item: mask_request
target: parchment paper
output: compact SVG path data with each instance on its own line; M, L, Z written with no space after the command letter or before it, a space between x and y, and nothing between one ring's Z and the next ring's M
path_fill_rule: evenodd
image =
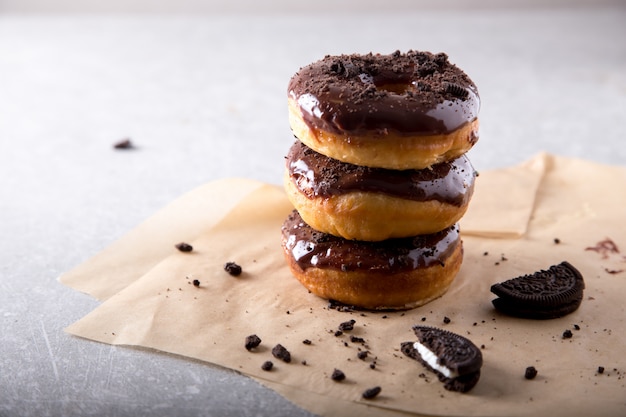
M125 279L130 283L81 320L68 327L69 333L106 343L147 347L211 362L250 375L296 403L321 415L397 415L401 414L510 416L525 415L577 416L592 415L618 416L626 414L626 365L622 356L626 343L623 300L626 290L626 257L617 249L625 244L624 209L626 203L626 169L544 154L512 171L511 177L540 176L534 188L526 183L503 183L504 188L483 189L482 195L503 195L504 206L531 207L524 235L515 239L482 237L464 234L465 259L459 274L447 294L424 307L403 312L340 312L306 291L288 272L279 247L280 225L291 208L280 187L256 184L216 226L187 240L195 247L192 253L181 253L172 248L181 238L162 243L170 254L154 264L142 260L142 274ZM492 310L490 287L493 283L550 266L567 259L583 272L587 287L581 308L563 319L534 321L505 317ZM483 348L484 363L480 383L468 394L446 392L433 374L399 352L400 343L414 339L410 327L416 323L439 326L465 335ZM150 246L153 228L142 234L134 231L139 245L129 250L112 250L96 266L141 259L144 244ZM293 354L289 365L271 357L271 348L279 342ZM482 204L484 211L470 214L487 220L497 218L502 208L495 199L493 206ZM237 261L245 271L240 277L232 277L222 269L226 261ZM257 334L264 342L252 353L243 348L246 335ZM355 319L355 329L340 336L333 335L339 323ZM376 384L383 389L375 400L363 400L360 393ZM488 180L500 171L482 172L476 187L499 182ZM348 379L339 383L328 378L335 368L343 370ZM524 380L524 368L533 365L540 371L534 380ZM101 269L82 267L83 276L100 276ZM597 250L608 237L618 251ZM261 363L271 359L276 367L270 372L261 370ZM359 348L370 352L365 361L357 358ZM351 341L350 335L364 338L365 344ZM569 328L574 336L566 340L561 335ZM73 282L80 281L80 274L69 272ZM191 211L181 204L180 209L192 218ZM192 200L205 198L198 189ZM606 368L603 374L596 373L599 366ZM199 288L190 282L200 280Z

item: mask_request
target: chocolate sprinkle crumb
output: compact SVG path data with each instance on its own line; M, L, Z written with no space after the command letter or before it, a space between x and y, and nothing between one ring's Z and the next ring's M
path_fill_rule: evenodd
M598 375L599 374L603 374L605 369L603 366L599 366L597 370Z
M234 262L227 262L224 266L225 271L227 271L230 275L234 276L238 276L242 273L242 269L239 265Z
M362 393L362 397L365 399L372 399L376 397L381 391L381 387L379 386L375 386L377 387L370 388L366 390Z
M252 334L252 335L247 336L245 340L245 348L249 351L259 346L261 342L261 340L256 334Z
M262 364L261 369L265 371L270 371L273 367L273 363L271 361L267 361Z
M287 363L291 362L291 356L289 351L283 346L281 344L277 344L272 350L272 355L278 359L279 359Z
M193 248L191 245L184 242L182 242L175 245L176 249L177 249L182 252L190 252L194 249Z
M194 279L192 283L193 283L194 286L199 287L200 285L200 281L196 279Z
M302 343L306 345L310 345L312 344L311 340L307 339L303 340Z
M450 318L446 316L445 318L444 316L443 323L448 324L452 321L451 320Z
M345 375L342 371L338 369L334 369L334 370L331 376L331 379L338 382L341 381L345 380L346 376Z
M571 330L568 329L564 331L562 336L565 340L566 339L572 338L573 334L572 334Z
M530 366L526 368L524 377L527 379L534 379L538 373L535 367L534 366Z

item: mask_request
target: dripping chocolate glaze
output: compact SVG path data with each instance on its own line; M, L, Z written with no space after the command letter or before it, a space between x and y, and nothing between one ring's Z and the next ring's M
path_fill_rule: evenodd
M473 192L475 172L468 158L464 155L452 161L436 164L423 170L393 170L360 166L341 162L323 155L309 148L297 140L288 152L286 162L290 177L299 190L310 199L318 197L328 197L356 191L383 193L392 196L415 201L428 201L435 200L460 207L469 201Z
M435 265L443 266L460 242L458 225L456 225L434 234L422 235L410 238L389 239L377 242L367 242L345 239L317 231L304 222L298 212L294 210L285 221L282 227L283 241L286 250L302 269L313 267L350 271L370 271L376 273L394 273L417 270Z
M464 72L449 62L447 54L411 51L404 53L396 52L389 55L376 54L327 56L321 60L302 68L291 78L288 88L288 95L297 102L302 112L304 120L311 127L335 133L346 133L377 132L382 135L391 130L399 134L424 135L447 134L476 119L481 104L476 86Z

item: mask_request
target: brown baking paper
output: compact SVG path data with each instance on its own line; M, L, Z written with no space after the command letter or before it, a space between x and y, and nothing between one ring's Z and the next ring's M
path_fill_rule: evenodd
M447 294L421 308L403 312L342 312L328 307L328 303L308 293L288 272L279 246L280 225L291 208L281 189L273 186L254 187L217 225L193 239L194 252L178 253L168 241L168 255L144 273L66 331L72 334L106 343L148 347L217 364L253 377L297 404L321 415L396 415L400 414L509 416L536 415L568 416L601 414L618 416L626 414L626 366L622 354L626 343L623 300L626 290L626 259L618 248L626 243L626 231L623 226L626 195L626 169L541 154L543 170L536 190L514 184L488 191L533 204L525 234L518 239L493 238L464 235L464 265ZM559 320L535 321L505 317L492 310L490 287L493 283L550 266L566 259L582 271L587 284L584 301L577 311ZM436 325L466 336L482 347L484 362L480 383L468 394L447 392L432 373L399 352L400 343L414 338L410 328L415 324ZM279 342L293 354L291 364L272 358L271 349ZM237 261L245 271L240 277L232 277L222 269L226 261ZM245 336L255 333L264 341L252 353L243 348ZM109 262L133 258L141 244L129 252L109 252ZM383 387L380 395L373 400L361 399L362 391L376 385ZM354 330L335 337L338 324L351 319L356 321ZM329 377L336 367L348 376L344 382L334 382ZM533 381L523 378L526 366L535 366L539 373ZM497 218L499 207L486 207L482 217ZM269 373L259 367L268 359L276 365ZM482 172L476 187L485 179L499 172ZM356 357L360 349L369 353L365 361ZM561 337L566 328L572 330L573 338ZM364 343L352 342L350 336L364 338ZM92 268L88 275L98 275L101 271ZM149 245L149 232L141 242ZM599 366L606 368L603 374L596 372ZM192 284L194 278L200 281L199 288Z

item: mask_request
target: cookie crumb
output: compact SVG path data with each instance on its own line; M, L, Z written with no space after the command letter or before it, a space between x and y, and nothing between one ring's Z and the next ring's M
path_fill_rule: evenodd
M449 324L451 321L452 320L448 317L446 315L443 319L443 323L445 324Z
M194 286L199 287L200 285L200 281L198 279L194 279L192 282Z
M303 340L302 343L306 345L310 345L312 344L311 340L307 339Z
M233 276L239 276L242 272L242 267L234 262L227 262L224 266L224 270Z
M285 347L280 344L277 344L272 350L272 355L278 359L279 359L287 363L291 363L291 357L290 353Z
M558 238L554 238L554 244L560 244L561 242L562 241Z
M564 331L562 335L563 339L568 339L573 337L572 331L568 329Z
M534 366L530 366L526 368L524 377L530 380L535 378L538 372Z
M125 138L120 140L113 145L114 149L132 149L135 147L134 146L132 142L129 138Z
M249 351L259 346L261 342L261 340L256 334L252 334L252 335L247 336L245 340L245 348Z
M597 369L597 373L599 374L603 374L605 369L603 366L599 366Z
M354 326L354 325L356 322L355 320L352 320L341 323L338 327L339 331L345 332L343 331L349 331L353 330Z
M357 357L362 360L366 359L368 355L368 352L366 351L360 351L357 353Z
M267 361L262 364L261 369L265 371L271 371L273 367L273 363L271 361Z
M331 376L331 379L338 382L341 381L345 380L346 376L345 375L342 371L338 369L334 369L334 370Z
M372 399L376 397L381 391L382 390L380 386L375 386L375 387L367 389L362 393L362 397L365 399Z
M182 252L189 252L193 251L193 249L192 245L189 244L184 242L181 242L175 245L176 249L177 249Z

